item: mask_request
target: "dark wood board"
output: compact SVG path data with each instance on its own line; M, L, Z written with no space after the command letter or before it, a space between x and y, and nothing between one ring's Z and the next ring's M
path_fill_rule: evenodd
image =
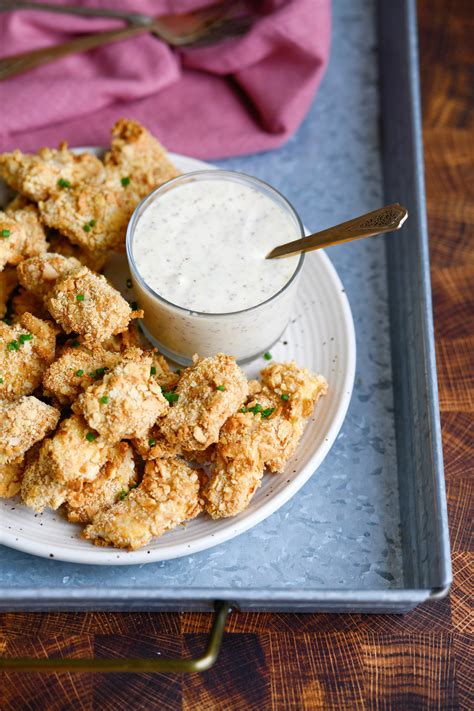
M471 0L420 0L418 5L427 197L442 429L455 584L448 599L422 606L405 616L311 615L247 613L232 613L218 664L202 675L71 675L5 674L0 681L0 708L4 711L73 709L78 710L179 709L344 709L361 708L394 709L473 709L472 608L473 552L470 537L473 516L474 432L474 218L473 121L474 14ZM15 656L152 656L158 648L163 655L198 653L204 642L212 620L209 614L87 613L11 613L0 615L0 654Z

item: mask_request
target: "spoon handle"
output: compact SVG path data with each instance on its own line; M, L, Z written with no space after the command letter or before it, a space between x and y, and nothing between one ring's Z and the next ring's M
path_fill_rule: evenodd
M276 247L267 255L267 259L291 256L298 253L310 251L346 242L397 230L402 226L408 215L407 209L395 203L354 218L348 221L300 239Z

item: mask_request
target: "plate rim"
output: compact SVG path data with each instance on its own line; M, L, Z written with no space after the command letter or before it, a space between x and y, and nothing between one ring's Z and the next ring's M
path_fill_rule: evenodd
M190 543L173 543L166 547L147 552L146 548L130 551L105 547L98 549L92 546L90 552L82 548L69 550L58 544L46 545L32 541L18 539L18 534L9 532L0 527L0 544L25 553L39 557L69 563L85 565L126 566L160 562L195 554L213 547L232 539L259 524L291 499L307 482L316 472L330 451L343 425L351 399L355 380L356 358L356 341L355 326L349 301L342 282L337 271L324 250L318 250L317 255L323 266L338 295L342 316L343 331L347 340L347 364L342 385L342 392L326 436L323 442L310 456L309 460L297 475L278 493L241 521L236 517L236 526L204 535ZM190 161L202 169L219 167L212 164L192 157L170 152L170 157L175 160ZM71 149L78 152L91 151L97 154L105 149L95 146L85 146Z

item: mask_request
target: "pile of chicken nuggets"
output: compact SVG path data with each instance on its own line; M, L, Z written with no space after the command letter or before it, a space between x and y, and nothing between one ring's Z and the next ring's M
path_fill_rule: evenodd
M265 472L281 473L297 446L314 405L328 389L325 379L291 363L272 363L262 370L260 380L248 380L233 357L222 353L206 358L195 356L191 366L174 372L161 354L144 342L134 321L143 313L129 304L100 272L112 251L123 251L127 225L135 207L149 192L178 174L160 143L137 122L120 119L112 129L111 147L102 160L90 153L74 154L62 143L58 149L43 148L34 156L15 151L0 156L0 176L16 193L0 217L0 498L18 496L36 512L60 508L70 522L83 524L82 536L96 544L135 549L204 512L214 519L236 515L246 509Z

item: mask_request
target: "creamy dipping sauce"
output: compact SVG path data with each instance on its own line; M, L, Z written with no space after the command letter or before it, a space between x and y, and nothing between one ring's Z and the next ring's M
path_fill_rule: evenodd
M282 334L292 314L304 255L278 260L266 260L265 256L274 246L303 237L299 218L289 203L270 186L252 177L230 171L206 170L180 176L155 190L136 209L127 229L127 252L137 304L144 312L142 326L146 336L168 357L182 364L189 364L194 354L207 356L222 352L235 356L239 362L246 361L266 351Z
M267 195L249 185L229 180L204 179L188 182L164 193L143 212L136 225L133 241L133 254L137 270L147 285L166 300L191 311L205 313L231 313L252 307L262 303L281 290L294 274L299 260L298 256L282 259L268 260L264 257L273 247L296 238L294 219Z

